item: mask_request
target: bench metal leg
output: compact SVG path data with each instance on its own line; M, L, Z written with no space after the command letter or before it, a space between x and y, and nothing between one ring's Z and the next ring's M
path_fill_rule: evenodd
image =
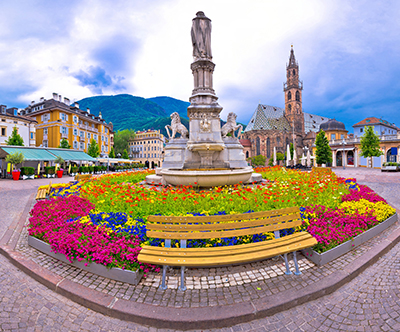
M289 268L288 260L287 256L287 252L286 254L285 252L284 257L286 269L285 274L287 275L291 275L292 273Z
M297 275L301 275L301 273L299 269L298 264L296 253L296 251L294 251L293 254L293 258L295 266L295 270L294 274Z
M166 271L168 266L167 265L163 265L162 278L162 282L159 288L163 290L166 290L168 288L165 283L166 275Z
M181 266L181 273L180 284L178 288L181 291L185 291L187 289L185 285L185 279L184 275L185 267L183 266Z

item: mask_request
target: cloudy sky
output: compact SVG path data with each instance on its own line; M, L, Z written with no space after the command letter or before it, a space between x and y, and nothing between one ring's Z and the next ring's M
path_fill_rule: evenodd
M187 101L193 88L193 82L190 65L193 60L190 32L192 20L200 9L212 20L212 50L215 64L214 85L220 104L224 109L221 117L232 111L237 113L239 122L247 123L259 102L280 107L284 106L283 83L285 79L285 69L292 43L300 66L300 77L304 84L303 97L303 110L307 112L337 119L345 123L347 129L352 133L352 125L368 116L381 117L400 126L400 67L399 63L400 37L400 1L294 0L290 1L260 0L203 0L199 1L177 0L150 1L134 0L71 0L67 1L55 0L0 1L0 102L10 107L25 107L32 101L44 97L49 99L54 91L73 100L96 95L111 95L126 93L143 97L168 96Z

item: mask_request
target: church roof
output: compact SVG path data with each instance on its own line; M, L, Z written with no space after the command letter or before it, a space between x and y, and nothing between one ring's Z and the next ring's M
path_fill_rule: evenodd
M291 126L288 121L284 115L284 109L277 107L268 105L258 104L257 108L249 122L245 130L247 132L253 130L277 130L282 131L284 130L291 131Z
M245 130L247 132L253 130L275 130L284 131L282 130L292 131L291 125L287 119L284 115L286 111L282 108L268 105L259 104L257 108L249 122ZM308 133L310 131L314 132L318 132L321 124L332 119L308 113L303 112L304 118L305 133Z
M304 117L304 125L305 133L308 133L309 131L318 132L320 129L320 125L332 119L325 117L324 117L317 115L304 112L303 111Z

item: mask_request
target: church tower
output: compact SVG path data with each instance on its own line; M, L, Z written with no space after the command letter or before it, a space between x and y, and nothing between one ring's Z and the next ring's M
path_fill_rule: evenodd
M304 135L304 117L302 109L302 95L303 83L299 79L299 67L294 55L293 44L291 48L289 62L286 67L287 82L284 83L285 103L285 115L291 126L294 126L294 130L295 134L300 135Z

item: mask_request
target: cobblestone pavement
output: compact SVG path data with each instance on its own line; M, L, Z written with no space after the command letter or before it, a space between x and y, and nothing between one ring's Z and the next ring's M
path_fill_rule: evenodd
M215 329L210 331L364 331L400 331L400 285L399 281L400 261L400 243L375 264L350 282L332 294L269 317L237 325L223 329ZM8 262L4 257L0 256L0 330L40 331L165 331L115 319L96 313L53 292L24 274ZM0 196L1 208L5 207L10 215L1 214L0 234L3 234L12 220L20 216L18 214L35 190L34 185L31 189L15 188L15 192L6 190L7 185L0 181ZM390 181L382 185L384 177L376 170L351 170L337 171L338 174L357 178L362 184L367 179L370 186L388 200L399 210L400 205L393 197L393 204L389 197L400 190L400 177L390 176ZM250 298L258 292L253 289L249 294ZM340 268L341 263L335 262L336 267ZM206 290L197 290L199 295ZM250 287L255 282L248 282ZM207 296L212 299L212 293Z

